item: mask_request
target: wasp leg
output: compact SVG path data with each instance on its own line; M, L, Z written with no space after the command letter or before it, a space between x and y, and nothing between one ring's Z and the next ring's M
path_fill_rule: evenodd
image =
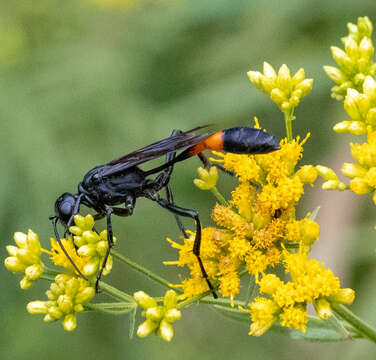
M235 176L235 173L226 169L222 166L219 164L210 162L210 161L204 154L200 153L197 154L197 155L203 164L206 169L208 169L212 166L214 166L216 167L223 172L224 172L229 175L234 176Z
M214 298L218 298L213 286L210 281L200 256L201 238L201 225L198 214L196 211L190 209L182 208L173 204L170 204L167 200L159 198L151 198L155 201L161 206L167 210L177 215L191 218L195 221L196 225L196 234L194 243L193 248L193 254L197 257L202 274L203 277L206 281L209 288L212 293Z
M154 179L154 187L157 192L164 187L166 192L167 201L172 205L174 205L174 201L171 189L169 183L173 169L174 165L174 164L168 167L160 174ZM178 215L174 213L174 216L177 224L185 239L187 236L185 229ZM169 153L167 153L165 163L168 163L173 160L176 156L176 151ZM176 129L172 131L171 136L174 136L183 132L180 130Z
M108 208L105 216L107 217L107 238L108 246L102 263L101 268L97 275L95 287L97 294L99 291L99 282L102 276L104 270L106 266L109 255L112 248L114 246L113 235L111 216L113 214L120 216L128 216L132 215L134 206L135 205L135 201L133 197L130 196L126 198L126 208L110 207ZM96 214L101 216L103 214Z
M85 280L87 280L87 279L78 268L76 264L75 264L73 260L69 255L62 243L57 228L58 217L53 222L54 231L56 240L60 246L65 255L72 265L74 269L75 269L79 276Z
M181 221L180 217L176 214L174 213L175 218L178 226L184 237L185 238L187 238L188 237L185 229ZM166 188L166 192L167 200L171 205L175 206L173 196L171 189L169 185L167 185Z

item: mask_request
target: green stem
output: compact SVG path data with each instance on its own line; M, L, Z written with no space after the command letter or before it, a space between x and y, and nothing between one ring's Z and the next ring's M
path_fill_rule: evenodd
M288 142L292 141L293 137L292 124L292 122L295 118L293 114L294 114L294 109L293 107L285 112L284 111L284 115L286 130L286 134L287 140Z
M106 303L88 304L84 306L89 310L94 311L98 311L109 314L114 315L123 315L128 313L134 310L137 306L136 304L131 304L128 302L124 303Z
M223 196L218 190L217 187L215 187L211 189L211 191L215 197L216 197L219 202L220 203L225 206L229 206L228 202L226 200Z
M170 289L171 287L169 282L163 278L142 266L134 262L125 256L121 254L114 250L111 250L111 254L116 258L122 261L130 266L134 269L144 274L151 279L166 287ZM176 291L181 293L181 289L177 289Z
M55 277L53 276L49 276L51 275L45 273L43 274L38 278L45 280L47 280L53 282L55 281Z
M100 281L99 286L100 284L100 289L109 294L110 295L112 295L119 299L129 303L135 303L135 301L133 297L131 295L127 294L120 290L102 281Z
M342 304L332 304L332 308L335 313L344 320L351 324L355 330L365 337L372 341L376 343L376 329L373 328L361 319L359 318L346 307Z

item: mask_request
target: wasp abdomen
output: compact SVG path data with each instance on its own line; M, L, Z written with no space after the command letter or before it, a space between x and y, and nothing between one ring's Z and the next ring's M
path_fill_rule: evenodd
M227 152L235 153L240 154L264 154L280 149L279 141L272 135L260 129L251 128L247 127L235 127L229 129L223 130L223 150Z

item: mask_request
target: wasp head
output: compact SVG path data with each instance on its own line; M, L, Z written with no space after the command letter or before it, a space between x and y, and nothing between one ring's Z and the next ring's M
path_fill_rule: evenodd
M75 206L77 201L77 195L74 195L68 192L64 193L56 200L55 205L55 218L59 219L64 225L67 225L71 217L74 213Z

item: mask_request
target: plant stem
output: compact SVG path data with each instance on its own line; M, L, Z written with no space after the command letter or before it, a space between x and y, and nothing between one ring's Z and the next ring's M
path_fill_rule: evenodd
M100 284L100 289L101 289L109 294L114 296L121 300L122 300L129 303L132 302L136 303L135 302L134 298L131 295L127 294L120 290L102 281L100 281L99 286Z
M284 111L284 115L286 130L286 134L287 140L288 142L292 141L293 137L292 126L292 122L295 118L293 114L294 113L294 109L293 107L285 112Z
M134 269L144 274L151 279L157 282L170 289L171 287L169 282L163 278L142 266L134 262L125 256L121 254L114 250L111 250L111 254L118 259L122 261L130 266ZM177 288L177 292L181 292L181 290Z
M344 320L353 326L353 328L366 338L376 343L376 330L369 325L350 311L347 307L342 304L332 304L332 308L335 313Z
M220 203L225 206L229 206L228 202L226 200L223 196L218 190L217 187L215 187L211 189L211 191L215 197L216 197L219 202Z

